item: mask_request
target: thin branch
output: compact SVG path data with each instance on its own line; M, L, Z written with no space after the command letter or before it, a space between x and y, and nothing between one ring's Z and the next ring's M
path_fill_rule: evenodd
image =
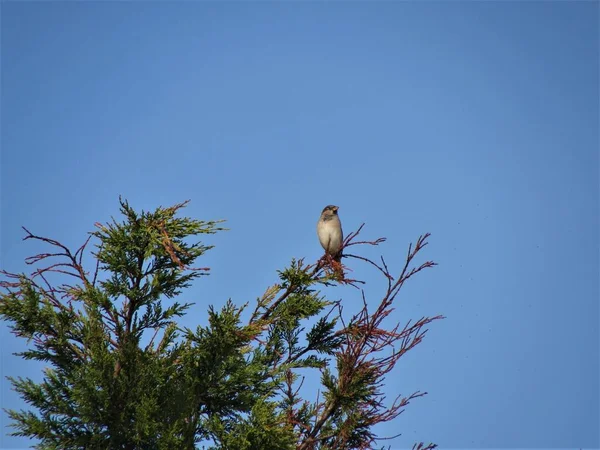
M348 254L344 254L343 256L345 257L358 259L366 262L377 268L385 277L391 280L393 280L393 278L386 269L380 266L371 260L367 258L358 255Z
M405 263L399 276L395 281L384 259L381 257L381 266L368 258L357 255L343 255L349 257L364 261L377 268L387 280L387 289L376 309L370 313L362 290L363 308L346 324L342 317L342 306L338 307L343 327L333 335L345 338L344 343L335 355L338 360L338 379L336 391L342 393L351 388L354 378L362 370L374 371L375 379L371 386L373 390L367 400L357 405L362 414L365 427L392 420L402 413L406 405L413 399L426 395L426 393L418 391L406 397L397 397L389 407L385 407L383 401L385 397L379 389L385 376L392 371L401 357L408 351L420 343L426 334L428 324L444 317L439 315L434 317L424 317L414 323L409 320L401 330L399 322L390 329L382 328L382 321L394 311L393 303L401 288L406 281L420 271L435 265L433 261L428 261L415 268L410 268L414 258L427 244L428 233L419 237L415 245L409 245ZM322 427L337 413L336 396L332 396L325 404L317 405L319 413L315 417L315 422L305 441L298 446L298 450L307 450L314 447L317 442L335 438L326 445L336 448L343 447L349 436L344 430L344 422L338 425L338 431L334 434L320 435ZM352 241L362 229L362 224L357 231L349 235L343 246L362 244L376 245L384 240L368 241ZM364 441L365 449L380 438L369 431ZM393 353L383 355L379 353L391 348Z

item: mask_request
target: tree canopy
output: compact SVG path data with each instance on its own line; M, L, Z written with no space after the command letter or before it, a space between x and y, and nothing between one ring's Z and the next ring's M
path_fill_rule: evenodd
M410 401L426 393L416 392L387 401L383 391L385 377L394 369L400 357L422 341L428 324L443 316L428 317L385 326L403 284L415 274L436 264L430 261L414 266L415 256L427 245L427 233L409 247L404 267L394 276L383 258L377 262L350 251L361 246L382 244L385 240L359 241L362 226L344 240L344 259L372 265L380 272L385 288L382 297L368 302L363 282L344 276L344 266L325 255L313 264L297 258L278 273L278 280L253 302L237 305L229 301L220 309L209 306L207 323L192 329L177 324L191 304L177 302L178 296L192 281L209 273L207 267L195 267L199 258L212 248L199 239L223 230L221 221L202 221L178 215L187 202L149 212L137 212L124 200L120 200L121 219L97 225L80 248L73 250L55 240L26 232L25 239L44 242L50 250L27 258L34 271L17 274L3 271L0 317L8 322L14 334L31 343L19 356L46 363L42 382L23 377L9 378L15 390L33 409L8 411L15 435L36 438L39 449L188 449L204 447L214 449L368 449L379 444L375 425L396 419ZM364 305L358 313L346 318L340 302L327 299L319 288L338 285L353 285ZM306 371L317 373L321 387L309 397L301 388ZM96 266L84 267L85 255L92 256ZM424 449L436 446L418 443L415 448Z

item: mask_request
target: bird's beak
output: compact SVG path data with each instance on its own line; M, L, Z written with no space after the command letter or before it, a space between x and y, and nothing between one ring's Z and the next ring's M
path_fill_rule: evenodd
M338 208L340 207L336 206L332 209L336 212L340 209Z

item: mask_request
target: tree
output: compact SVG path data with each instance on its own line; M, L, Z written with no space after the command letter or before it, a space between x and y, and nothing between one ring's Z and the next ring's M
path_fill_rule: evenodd
M74 252L58 241L26 232L25 240L41 241L52 249L25 260L36 269L30 274L3 273L0 314L17 336L27 339L32 345L18 356L47 363L42 383L26 378L10 378L14 388L34 410L8 411L15 435L37 438L39 449L191 449L203 444L215 449L331 449L372 448L378 439L373 426L396 418L411 400L426 394L419 391L386 404L382 388L386 375L392 371L400 357L423 340L428 324L443 317L425 317L404 326L396 324L387 329L383 326L404 283L418 272L436 264L429 261L413 268L414 257L427 245L428 233L409 248L405 264L397 279L393 277L382 257L380 264L348 251L354 246L381 244L385 239L358 241L362 226L344 241L344 256L374 265L386 281L387 289L375 308L369 308L361 281L339 276L338 263L325 255L312 265L297 259L279 273L279 280L254 302L239 306L229 301L219 310L209 306L207 325L191 329L178 327L177 321L191 305L177 303L177 296L195 279L208 273L208 268L194 267L197 259L213 247L201 243L200 236L221 231L221 221L206 222L177 215L187 202L149 212L137 212L124 200L119 201L123 220L97 225L83 245ZM363 307L359 313L345 320L341 303L327 300L317 288L343 284L355 286L362 295ZM309 399L302 396L300 371L320 374L321 389ZM88 271L82 263L90 242L95 242L95 269ZM420 443L414 446L419 449L436 447Z

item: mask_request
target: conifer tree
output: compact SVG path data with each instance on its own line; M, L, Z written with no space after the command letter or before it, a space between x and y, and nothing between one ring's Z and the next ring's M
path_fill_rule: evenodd
M339 276L338 263L326 255L311 265L298 258L278 274L279 280L255 301L240 306L229 301L219 310L209 306L207 324L190 330L177 324L191 304L177 302L178 296L194 280L208 273L208 268L196 267L197 260L212 247L201 242L201 236L221 232L221 221L203 221L177 215L187 202L149 212L136 212L124 199L120 201L121 220L97 225L84 244L74 251L57 241L26 231L25 240L37 240L49 246L49 251L26 259L34 268L32 274L3 272L0 317L7 322L16 336L27 339L30 344L19 356L46 363L42 382L20 377L10 379L13 387L32 408L28 410L8 410L14 435L35 438L38 449L265 449L368 449L378 444L374 426L395 419L411 400L426 394L419 391L387 403L382 388L387 374L391 372L402 355L422 341L428 324L443 317L425 317L405 325L384 324L404 283L418 272L436 264L430 261L413 267L414 258L427 244L428 233L409 248L405 266L395 278L382 258L379 263L351 252L353 246L378 245L386 240L358 241L362 226L344 241L344 257L373 265L385 281L384 296L368 303L361 281ZM340 302L328 300L318 288L342 284L354 286L364 305L359 313L345 318ZM300 372L312 371L320 376L320 391L302 396ZM84 267L84 255L94 257L95 267ZM425 450L436 446L418 443L414 449Z

